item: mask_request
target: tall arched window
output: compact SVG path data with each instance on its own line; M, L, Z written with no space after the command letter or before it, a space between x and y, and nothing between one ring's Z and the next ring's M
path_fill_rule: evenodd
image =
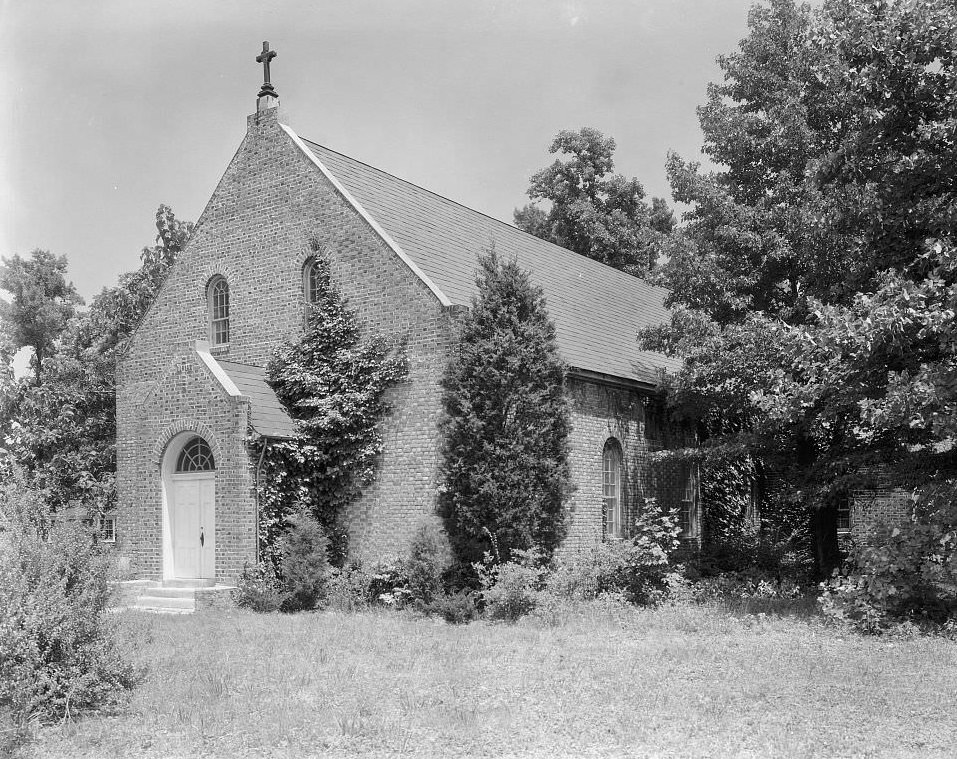
M615 439L609 439L605 445L602 458L603 464L603 493L604 535L606 539L619 539L625 537L625 526L622 491L622 454L620 445Z
M215 470L215 465L213 455L209 445L204 439L198 436L194 436L187 441L177 458L175 472L180 473L186 473Z
M304 298L307 305L311 305L317 302L319 298L320 288L320 277L321 273L319 265L314 257L307 260L303 270L303 284Z
M229 289L226 280L221 276L217 276L210 282L207 293L210 317L210 340L212 345L224 345L229 343Z

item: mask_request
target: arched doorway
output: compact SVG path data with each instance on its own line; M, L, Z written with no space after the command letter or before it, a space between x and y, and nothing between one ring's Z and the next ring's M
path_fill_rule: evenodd
M162 467L164 506L164 578L171 579L185 578L215 579L215 460L208 442L194 433L182 433L173 438L167 448Z

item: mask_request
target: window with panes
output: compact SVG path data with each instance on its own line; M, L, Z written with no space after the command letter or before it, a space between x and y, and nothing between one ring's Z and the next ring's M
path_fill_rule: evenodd
M616 440L609 440L605 445L602 458L603 511L604 515L604 535L606 539L619 539L625 537L625 524L622 491L622 455L620 446Z
M210 317L210 340L212 345L224 345L229 343L230 331L229 319L230 309L228 284L224 278L218 277L210 283L208 294Z

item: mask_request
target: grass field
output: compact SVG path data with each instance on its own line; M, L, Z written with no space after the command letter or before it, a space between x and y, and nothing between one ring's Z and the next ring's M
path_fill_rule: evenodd
M557 627L528 619L517 625L478 623L460 627L394 613L259 615L237 611L217 616L151 616L126 611L117 619L150 673L123 714L88 716L68 724L39 728L23 751L26 757L61 757L538 756L757 756L796 757L957 756L957 643L940 639L875 639L846 634L823 626L817 618L735 615L716 607L674 606L651 611L595 607L568 614Z

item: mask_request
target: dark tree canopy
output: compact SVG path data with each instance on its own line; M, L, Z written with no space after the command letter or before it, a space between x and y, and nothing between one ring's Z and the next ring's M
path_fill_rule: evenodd
M564 160L558 159L532 177L528 193L530 200L549 202L548 212L531 203L513 213L515 224L524 231L631 274L643 276L654 268L666 238L675 226L674 217L663 199L654 198L650 207L646 202L644 189L636 178L629 179L613 172L615 140L592 128L585 127L577 132L566 130L559 132L548 151L568 156Z
M479 260L478 294L464 323L461 338L447 368L443 383L444 426L442 502L452 543L461 561L479 561L485 551L493 551L492 536L504 561L512 550L540 547L549 555L565 533L564 502L569 490L568 448L569 420L564 388L564 367L557 350L555 330L547 314L544 297L514 261L501 263L493 249Z

